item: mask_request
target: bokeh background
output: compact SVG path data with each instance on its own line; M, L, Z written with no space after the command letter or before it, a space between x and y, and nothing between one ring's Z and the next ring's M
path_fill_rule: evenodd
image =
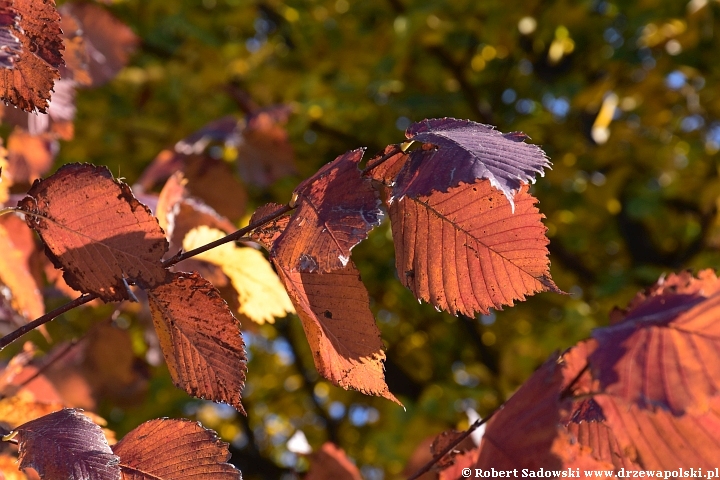
M315 450L327 439L341 445L369 480L400 478L410 472L407 462L423 440L449 428L467 428L469 408L485 416L499 406L553 351L565 349L608 322L609 312L669 271L720 267L718 150L720 142L720 2L708 0L571 1L567 0L365 0L257 0L120 0L107 7L139 36L140 44L129 65L107 86L78 92L74 140L61 142L57 164L80 161L106 165L132 185L158 153L207 123L228 114L244 115L237 92L243 92L259 106L287 105L293 110L286 127L295 152L297 172L266 187L246 185L248 201L243 223L256 207L270 201L287 202L294 186L325 163L349 149L366 145L369 155L401 140L409 123L432 117L465 118L528 134L553 159L553 168L532 187L548 226L553 278L569 295L539 294L513 307L474 318L457 318L419 303L396 279L392 243L386 223L352 252L367 287L387 351L386 374L390 389L405 405L405 410L390 402L334 387L317 376L299 320L293 316L245 331L250 358L244 401L247 418L228 407L199 401L174 388L143 325L148 312L142 307L101 306L76 310L55 321L49 330L56 340L85 336L88 326L112 317L128 334L134 378L114 379L108 351L97 352L97 375L109 384L100 389L79 374L76 389L94 390L91 400L120 436L145 420L161 416L196 418L228 441L245 478L292 478L309 467L307 458L292 452L286 442L300 429ZM112 385L136 385L132 398L119 398ZM33 338L42 349L48 345L39 334Z

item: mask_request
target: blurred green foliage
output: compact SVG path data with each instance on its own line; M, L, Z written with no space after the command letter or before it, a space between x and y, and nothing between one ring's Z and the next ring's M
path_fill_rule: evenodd
M286 441L299 428L315 449L330 438L346 450L368 479L399 478L411 453L422 439L446 429L467 427L467 407L486 415L499 406L549 354L588 336L594 327L608 323L608 313L665 272L720 266L718 151L720 147L720 36L720 2L707 0L578 1L350 0L119 0L108 7L142 38L131 64L107 87L79 92L75 140L61 144L60 163L80 161L106 165L132 184L156 154L206 123L226 114L242 114L227 89L230 84L247 91L260 106L286 102L295 109L288 126L301 175L281 180L267 190L249 187L251 208L271 200L285 203L300 180L348 149L367 145L370 154L403 139L406 126L423 118L450 116L493 124L503 131L523 130L549 154L555 165L533 188L547 221L554 280L568 295L540 294L512 308L474 319L453 317L420 304L396 281L390 229L384 224L354 251L387 347L388 386L406 405L406 411L387 401L337 389L318 377L297 317L250 329L245 335L251 357L244 399L248 417L192 399L173 387L163 367L155 367L147 400L129 408L103 402L101 411L121 435L150 417L192 415L233 444L233 459L243 470L244 478L277 478L307 469L307 460L288 451ZM50 330L61 336L77 335L78 322L109 314L88 309L70 312ZM127 312L137 354L151 350L136 325L144 311Z

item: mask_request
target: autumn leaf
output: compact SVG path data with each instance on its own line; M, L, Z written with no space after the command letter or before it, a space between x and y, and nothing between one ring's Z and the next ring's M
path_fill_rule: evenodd
M30 262L30 257L34 251L34 246L32 233L17 215L5 215L0 220L0 251L4 253L0 257L0 281L10 290L12 304L15 310L27 319L35 319L45 313L44 301L37 282L31 271Z
M176 273L172 275L171 280L148 291L150 307L156 331L174 384L195 397L227 403L244 413L241 401L241 392L245 382L246 362L244 343L239 329L240 325L219 293L211 284L197 274Z
M488 180L481 180L473 184L463 184L444 193L435 192L429 196L406 197L394 201L389 208L396 253L396 265L399 278L417 297L455 315L459 313L472 316L477 312L487 313L490 308L500 309L537 292L546 291L561 292L550 279L546 229L541 220L544 216L535 208L536 199L529 194L526 186L515 195L515 214L504 200L501 192L493 188Z
M123 480L241 480L241 474L235 467L227 462L230 457L227 444L219 440L215 432L204 428L196 422L172 419L154 419L142 424L127 434L113 449L114 453L120 457L120 465Z
M82 31L83 43L86 50L87 66L93 86L97 87L106 83L117 75L120 70L128 63L130 55L137 47L139 40L129 27L116 18L104 8L89 2L73 2L64 4L61 8L62 16L72 16ZM83 83L82 79L75 79Z
M50 157L47 166L43 170L28 178L17 177L18 182L36 179L48 170L58 150L56 139L71 140L74 135L74 127L73 123L76 111L75 101L77 85L75 81L62 78L56 81L54 85L54 91L48 105L46 115L40 115L23 111L12 106L4 106L0 107L2 122L17 126L13 134L25 133L25 137L20 142L16 141L12 148L11 156L17 151L26 154L34 149L38 150L36 155L40 155L38 147L32 144L27 146L23 143L31 141L33 136L39 137L34 143L41 142L45 144L46 156ZM12 147L9 140L8 149Z
M13 26L9 33L20 41L19 57L14 61L13 68L0 68L0 98L27 112L45 112L54 81L59 78L58 67L63 64L62 54L63 46L60 25L60 17L56 9L54 0L39 2L31 0L15 0L12 5L20 20Z
M516 194L523 184L534 182L536 174L542 174L550 165L548 158L538 146L523 142L529 137L520 132L502 134L490 126L470 121L451 118L425 120L411 125L406 132L406 137L413 141L434 145L438 148L430 153L421 149L412 151L410 160L399 174L393 195L399 198L405 195L416 196L426 196L435 191L445 192L463 183L474 184L479 179L487 179L491 186L501 191L512 205Z
M127 185L114 179L107 168L80 164L72 164L61 167L52 177L35 182L25 198L19 202L19 207L26 215L27 223L39 233L46 246L46 252L57 268L62 268L64 278L71 287L81 291L93 293L106 301L116 301L130 298L127 282L135 282L144 287L151 287L163 281L167 274L160 261L167 249L164 233L147 207L137 201Z
M312 455L310 468L304 480L336 480L340 479L347 480L361 480L362 478L358 469L348 458L345 452L340 448L331 442L327 442L322 445L319 451Z
M698 280L688 275L673 275L660 281L641 301L636 300L625 318L611 326L594 330L593 336L598 342L598 346L589 359L593 372L605 392L646 409L665 409L678 416L686 412L699 413L708 411L712 398L718 396L720 389L717 380L720 376L720 309L720 282L711 271L704 271Z
M60 68L62 80L71 81L83 86L88 86L92 84L92 79L89 71L90 53L84 37L84 33L83 28L78 19L69 12L69 8L67 3L58 9L61 15L61 27L63 34L63 41L65 48L64 56L65 65Z
M384 378L384 366L385 354L380 334L369 306L369 298L358 271L351 260L343 269L324 274L292 272L274 260L274 264L301 321L312 352L315 365L319 373L334 384L346 389L351 388L366 394L381 396L400 404L396 397L390 393ZM270 250L286 227L291 217L283 216L254 231L251 238ZM268 216L280 206L275 204L268 204L258 209L251 220Z
M327 272L345 267L348 263L351 249L366 237L371 230L380 223L383 215L377 195L368 180L363 179L357 167L364 153L364 149L356 149L342 155L320 169L315 175L304 181L296 188L293 194L297 207L286 229L273 245L272 256L275 261L292 271L311 272Z
M119 458L113 453L106 440L100 427L95 424L78 410L64 409L33 420L16 428L19 451L20 469L33 468L44 478L52 479L81 478L91 480L120 480Z
M247 247L238 247L232 244L225 244L193 257L221 267L226 275L230 278L233 287L238 294L239 312L257 323L262 324L266 322L274 323L274 319L296 312L282 284L269 263L260 251ZM183 250L188 251L226 236L222 231L202 226L190 231L185 238L183 245Z

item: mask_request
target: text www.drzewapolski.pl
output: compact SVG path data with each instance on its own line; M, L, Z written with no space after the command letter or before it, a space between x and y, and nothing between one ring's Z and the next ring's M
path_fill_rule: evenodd
M614 477L623 478L655 478L667 480L673 478L689 478L720 479L720 466L713 469L693 468L681 468L673 470L627 470L623 468L617 471L611 470L582 470L578 468L569 468L562 470L548 470L541 468L537 470L525 469L498 470L494 468L488 469L476 469L466 468L462 470L462 476L466 478L472 477L477 478L610 478Z

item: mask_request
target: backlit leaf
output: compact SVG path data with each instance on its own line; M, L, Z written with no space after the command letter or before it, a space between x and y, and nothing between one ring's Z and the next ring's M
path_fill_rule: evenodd
M45 112L54 81L59 78L58 67L63 64L62 53L63 48L60 25L60 17L56 9L54 0L43 1L25 0L13 0L13 6L20 18L19 24L14 26L11 32L20 42L22 46L19 57L15 62L12 69L4 68L0 69L0 98L27 112L37 111Z
M211 284L197 274L176 273L172 275L171 280L148 291L151 312L162 350L175 385L196 397L227 403L244 413L241 401L241 392L245 382L246 360L244 344L240 331L240 325L219 293Z
M550 278L547 245L546 228L541 221L543 217L535 207L536 199L529 194L525 185L515 196L515 214L504 200L502 193L491 186L489 180L481 180L473 184L463 184L444 193L436 192L429 196L406 196L393 202L389 208L396 253L396 264L399 278L417 297L453 314L461 313L472 316L477 312L487 313L490 307L500 309L539 291L560 291Z
M104 301L116 301L130 298L126 282L133 281L144 287L152 287L165 279L167 272L159 261L167 250L167 243L162 230L148 208L137 201L127 185L114 179L107 168L80 164L71 164L63 167L47 179L35 182L25 198L19 202L19 207L25 212L28 224L39 233L46 246L46 252L56 266L63 269L64 280L72 287L80 291L96 293Z
M120 480L119 458L113 454L100 428L78 410L64 409L39 418L19 426L16 430L19 447L20 468L32 467L45 479L67 479L72 478L92 480Z
M238 292L239 312L259 324L267 322L273 323L274 319L296 312L282 284L269 263L260 251L247 247L238 247L233 244L225 244L193 257L221 267L225 273L230 279L234 288ZM202 226L190 231L185 238L183 245L184 250L188 251L226 236L222 231Z
M324 166L313 176L301 183L294 191L297 207L288 226L275 243L272 254L276 261L292 271L311 272L315 271L326 272L345 267L348 263L351 249L366 237L371 230L380 223L383 215L377 195L368 180L363 179L357 167L365 149L355 149L344 154Z
M347 480L361 480L362 478L358 469L348 458L343 450L331 442L327 442L322 445L319 451L312 455L310 468L304 480L336 480L340 479Z
M420 149L412 152L410 160L400 173L393 193L395 197L428 195L433 191L444 192L463 183L474 184L477 179L487 179L492 186L500 190L511 204L522 185L533 182L537 173L543 175L544 168L551 166L549 160L538 146L524 143L527 136L519 132L502 134L490 126L470 121L451 118L425 120L411 125L406 132L407 139L437 146L437 150L429 153Z
M605 392L647 409L661 408L678 415L688 412L699 413L709 411L711 398L720 394L720 311L720 282L712 272L706 271L696 280L686 274L662 279L658 283L641 302L636 301L624 319L611 326L595 330L592 336L598 340L598 348L589 356L594 376L598 378Z
M66 140L72 140L74 133L74 127L73 123L76 111L75 100L77 85L75 81L62 78L54 83L54 91L49 102L46 115L40 115L23 111L12 106L0 107L2 115L2 122L18 126L13 133L26 131L32 136L37 136L45 143L53 147L49 154L53 159L58 150L57 142L54 144L49 141L59 138ZM25 138L22 143L13 146L13 151L18 150L26 152L32 149L22 144L32 139ZM38 174L30 178L31 181L46 172L47 168ZM18 181L23 180L18 177Z
M351 260L343 269L323 274L317 272L311 273L290 272L275 262L280 277L302 322L318 372L335 385L346 389L351 388L369 395L377 395L401 404L388 389L384 376L384 366L385 354L380 334L369 306L368 294L354 265Z
M303 324L304 330L312 351L315 365L319 373L334 384L346 389L351 388L366 394L381 396L400 404L388 388L384 378L384 366L385 354L380 334L369 306L369 298L358 271L351 260L343 269L324 274L292 272L274 260L278 273ZM285 215L253 232L252 238L270 250L291 219ZM269 203L257 210L251 221L268 216L280 206Z
M173 419L154 419L142 424L127 434L113 449L114 453L120 457L120 466L123 480L241 480L241 474L235 467L227 462L230 457L227 444L219 440L215 432L204 428L196 422Z
M57 140L50 135L44 134L34 135L21 128L16 127L9 136L7 145L8 151L8 163L7 174L12 179L13 183L30 183L47 173L55 159L59 147ZM29 115L25 113L18 112L18 114Z

